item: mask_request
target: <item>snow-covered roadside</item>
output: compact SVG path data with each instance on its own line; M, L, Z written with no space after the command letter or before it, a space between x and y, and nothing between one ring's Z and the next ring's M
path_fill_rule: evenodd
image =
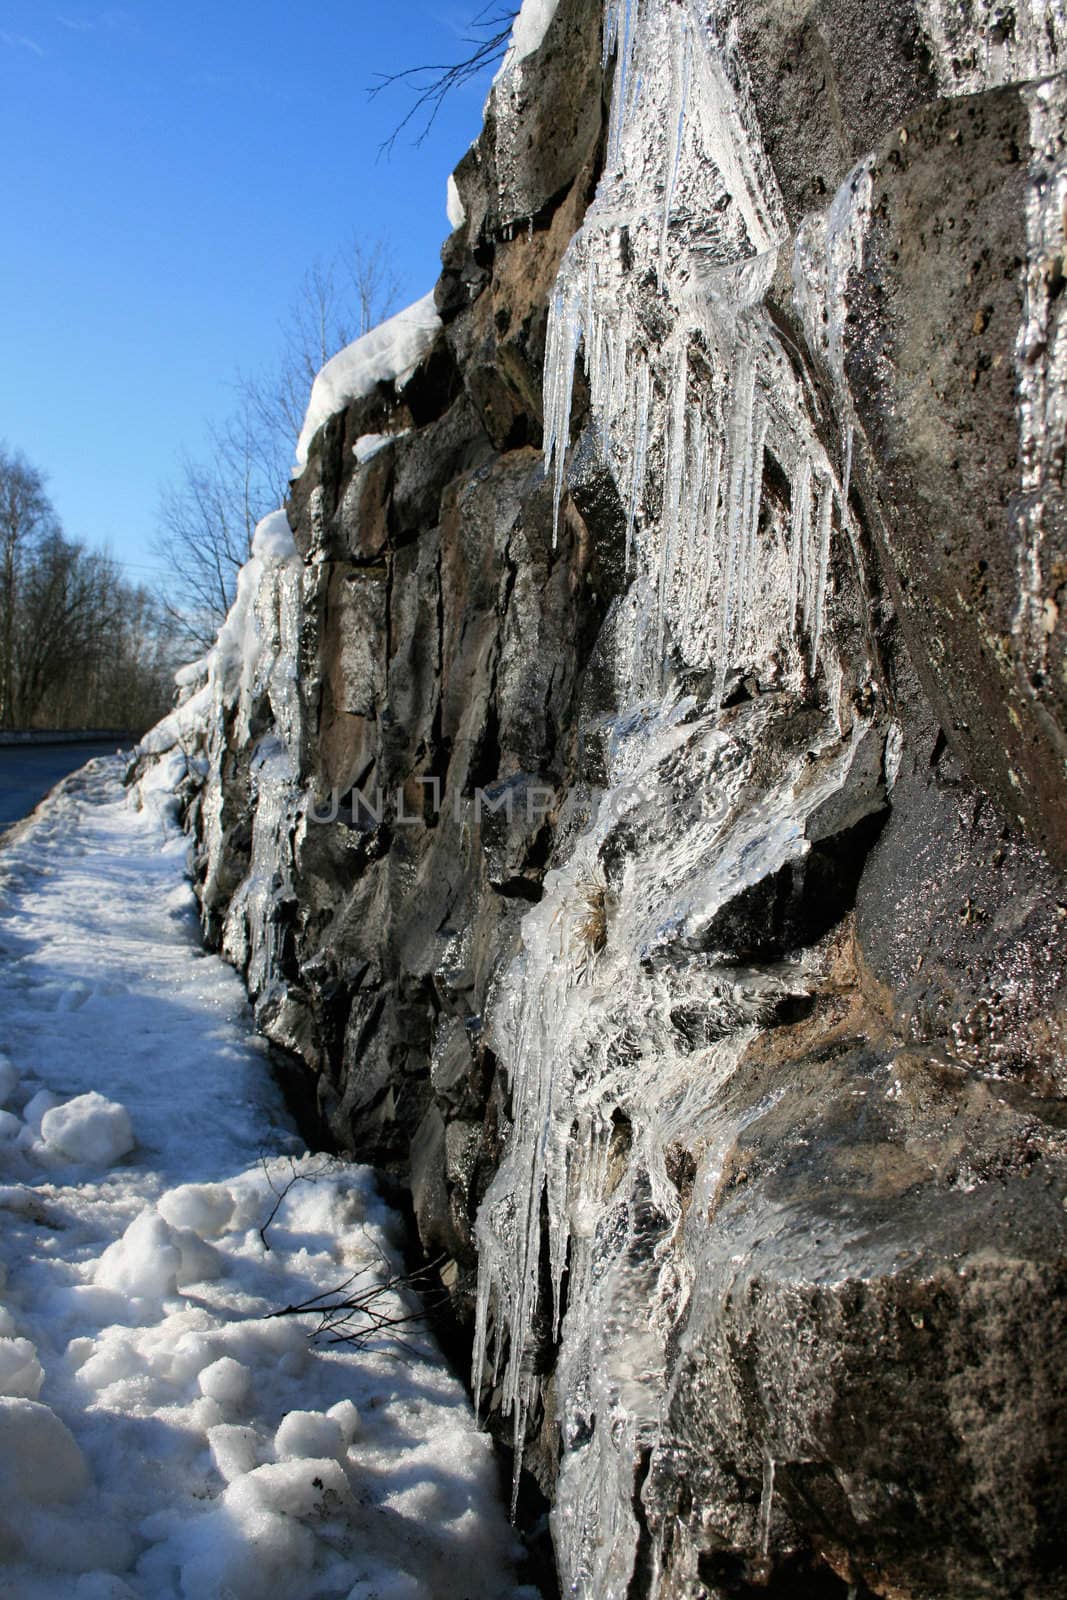
M164 769L143 784L140 811L121 790L119 762L102 760L63 783L0 856L0 1400L0 1595L7 1600L333 1600L534 1596L514 1583L515 1544L502 1508L488 1440L477 1431L464 1392L426 1337L406 1335L415 1351L309 1344L309 1319L269 1319L265 1313L354 1280L357 1288L379 1281L396 1263L396 1225L366 1170L304 1155L271 1080L236 974L202 950ZM289 1190L263 1242L259 1228L294 1171L306 1176Z

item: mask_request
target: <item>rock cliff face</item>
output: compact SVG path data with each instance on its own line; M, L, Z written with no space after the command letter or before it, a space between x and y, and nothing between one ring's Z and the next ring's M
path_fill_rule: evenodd
M409 1184L419 1229L470 1332L483 1411L548 1496L563 1590L586 1596L1043 1597L1067 1593L1064 1374L1067 1340L1064 936L1067 929L1065 381L1067 46L1055 7L856 0L561 0L537 51L509 64L490 94L484 132L455 173L465 218L444 247L437 338L415 367L337 410L315 436L282 527L259 540L230 629L185 717L199 741L185 789L207 934L245 971L261 1029L312 1073L322 1117L339 1145Z

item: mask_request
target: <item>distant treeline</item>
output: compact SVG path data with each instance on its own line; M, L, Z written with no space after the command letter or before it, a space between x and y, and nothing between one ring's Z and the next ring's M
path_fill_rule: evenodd
M42 474L21 455L0 445L0 729L125 728L136 735L152 725L173 703L174 630L157 599L146 588L128 583L111 557L91 550L65 534L47 495Z

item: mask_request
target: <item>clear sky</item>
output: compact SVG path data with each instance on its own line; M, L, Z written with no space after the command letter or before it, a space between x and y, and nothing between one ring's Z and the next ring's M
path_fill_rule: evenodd
M366 91L376 72L464 57L463 38L481 0L300 0L127 0L115 8L94 0L0 0L0 438L48 474L50 494L68 534L113 549L135 579L150 580L150 546L162 484L174 476L181 451L204 454L207 422L231 410L236 373L269 369L279 353L279 327L308 267L356 235L388 242L404 305L433 286L444 236L446 177L478 132L489 76L452 96L420 149L402 136L391 158L378 159L378 146L411 103L399 87L370 102Z

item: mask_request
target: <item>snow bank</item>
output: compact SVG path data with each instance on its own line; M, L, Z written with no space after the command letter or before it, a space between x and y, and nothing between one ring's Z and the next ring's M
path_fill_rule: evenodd
M0 1035L8 1045L11 1069L0 1074L18 1136L0 1143L0 1591L27 1600L250 1600L272 1593L293 1600L432 1596L460 1587L473 1600L516 1600L513 1538L500 1504L490 1442L477 1431L464 1393L427 1337L409 1335L410 1354L385 1339L366 1349L311 1341L315 1320L271 1315L348 1282L369 1289L396 1267L395 1226L366 1169L303 1154L249 1026L245 994L236 973L198 947L184 870L186 842L174 827L165 792L142 784L140 811L125 801L114 761L88 767L82 794L52 796L4 856L9 914L19 929L17 956L0 951ZM292 558L278 521L264 528L254 561L278 574Z
M341 351L326 364L314 380L307 412L297 446L294 476L304 470L311 441L326 420L353 401L370 393L380 383L393 382L408 375L433 343L442 325L431 293L386 321Z

